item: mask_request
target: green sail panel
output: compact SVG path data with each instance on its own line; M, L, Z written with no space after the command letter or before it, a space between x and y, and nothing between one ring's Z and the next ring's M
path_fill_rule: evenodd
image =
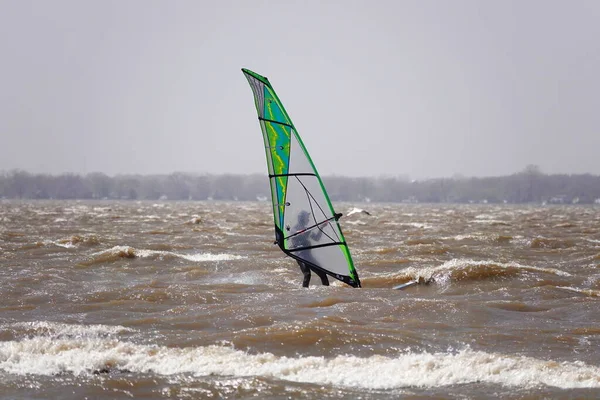
M282 251L292 258L305 262L314 269L321 270L329 275L354 287L360 287L360 282L351 255L339 224L338 219L322 181L303 143L286 111L267 78L246 69L242 69L253 91L256 108L263 136L271 191L276 240Z

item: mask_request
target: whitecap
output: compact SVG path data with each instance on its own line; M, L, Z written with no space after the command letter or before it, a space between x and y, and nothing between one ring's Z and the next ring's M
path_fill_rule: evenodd
M34 338L0 343L0 371L18 375L51 375L59 373L70 373L76 375L89 374L99 370L125 370L135 373L150 373L167 376L184 374L201 377L210 375L243 377L252 376L315 384L368 389L392 389L410 387L430 388L473 383L486 383L514 387L534 388L543 385L561 388L600 388L600 368L577 361L573 362L545 360L531 357L506 355L465 349L457 352L433 353L408 351L394 357L377 355L368 357L342 355L331 358L308 356L285 357L267 353L252 354L224 346L189 347L177 348L153 345L144 345L108 338L81 338L53 339L45 337Z

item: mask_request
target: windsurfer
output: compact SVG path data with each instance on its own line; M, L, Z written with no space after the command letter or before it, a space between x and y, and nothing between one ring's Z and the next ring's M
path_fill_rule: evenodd
M315 233L307 230L309 222L310 216L309 212L304 210L299 213L297 225L294 227L293 232L299 233L291 239L294 247L295 248L311 247L312 241L317 241L320 239L323 232L317 228ZM321 279L322 285L329 286L328 276L322 271L312 268L306 263L300 260L296 260L304 276L303 281L303 287L308 288L311 277L311 270L315 272ZM317 262L312 255L310 249L301 250L301 257L308 262L316 265Z

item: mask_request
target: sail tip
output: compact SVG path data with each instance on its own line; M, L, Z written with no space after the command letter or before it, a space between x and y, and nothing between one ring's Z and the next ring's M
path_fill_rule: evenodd
M266 84L270 85L268 78L264 76L258 74L246 68L241 68L242 72L247 75L249 75L261 81Z

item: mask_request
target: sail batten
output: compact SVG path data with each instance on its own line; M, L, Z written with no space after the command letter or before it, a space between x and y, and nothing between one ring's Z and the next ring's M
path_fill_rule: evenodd
M270 178L280 177L285 176L289 177L292 176L318 176L314 173L289 173L285 174L270 174L269 177Z
M293 126L292 125L285 122L277 121L269 119L259 117L259 120L268 122L282 125L287 126L291 128L293 128Z
M354 287L360 287L360 282L349 250L338 221L340 214L336 214L322 181L293 123L267 78L246 69L242 70L252 89L259 121L263 135L271 193L276 242L284 253L297 260L305 262L313 269L319 270Z

